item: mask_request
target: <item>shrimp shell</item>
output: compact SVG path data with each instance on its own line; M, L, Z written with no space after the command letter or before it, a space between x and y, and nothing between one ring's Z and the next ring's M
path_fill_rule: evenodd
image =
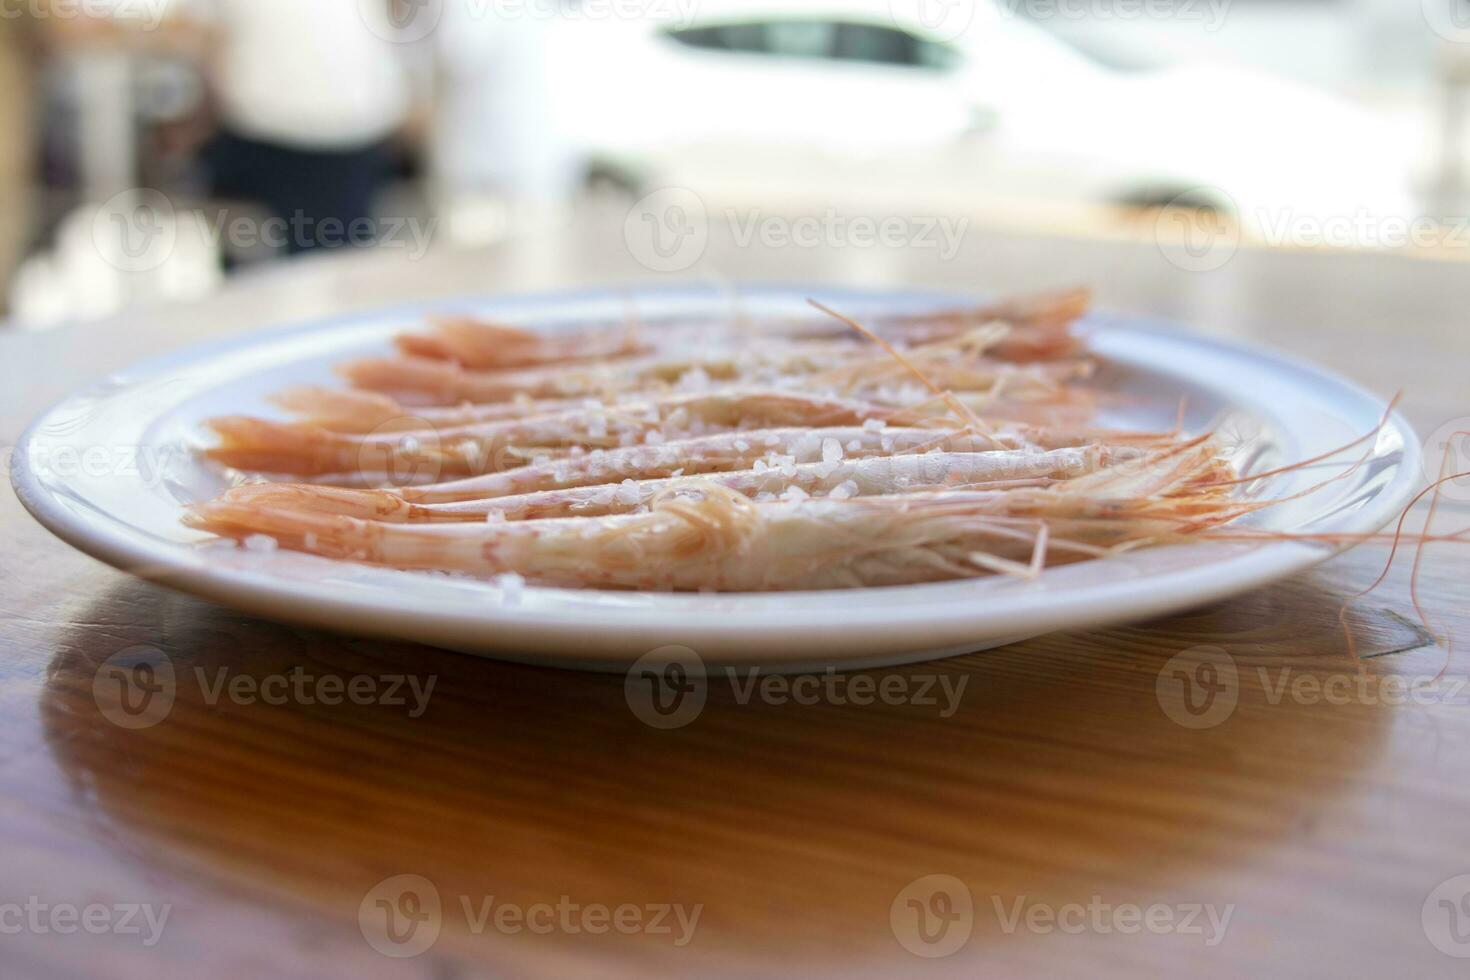
M966 453L938 453L800 464L708 475L703 480L750 497L789 495L795 487L803 496L823 496L845 486L851 496L873 496L984 485L1004 486L1043 485L1045 481L1080 476L1120 457L1129 458L1138 451L1093 448L1040 453L1021 451ZM390 491L346 491L307 485L264 484L241 487L225 495L232 502L318 511L392 522L459 522L492 519L525 520L565 517L590 517L633 512L686 482L683 478L666 478L546 491L445 504L415 504Z
M908 584L989 575L998 562L1018 563L1037 555L1043 520L1056 549L1094 555L1133 545L1181 539L1167 497L1131 497L1110 485L1108 469L1076 481L1066 481L1048 489L917 494L836 500L815 498L796 502L757 503L727 488L695 479L662 494L648 513L494 523L397 524L221 500L196 506L188 522L226 537L271 536L286 548L400 568L446 570L481 575L514 573L546 585L657 590L768 591ZM1182 487L1208 470L1214 459L1212 447L1176 453L1179 464L1150 479L1161 494Z
M785 373L808 373L829 367L833 360L863 349L849 341L822 341L783 345L760 351L729 351L713 353L665 354L584 365L554 366L509 371L469 370L449 361L409 356L359 359L343 365L339 371L356 387L390 394L405 402L427 405L454 405L464 402L481 403L509 401L521 396L532 398L560 398L578 396L603 396L631 391L653 384L673 385L695 371L712 381L734 381L757 369Z
M611 448L647 440L651 435L680 437L711 430L745 429L797 423L809 426L851 424L895 414L858 402L813 398L778 390L738 390L678 397L608 409L588 408L551 415L458 426L392 429L364 434L336 432L300 423L282 423L247 417L221 417L209 422L222 441L205 453L211 460L237 469L306 476L360 472L402 473L431 471L442 476L467 476L522 466L524 453L546 449Z

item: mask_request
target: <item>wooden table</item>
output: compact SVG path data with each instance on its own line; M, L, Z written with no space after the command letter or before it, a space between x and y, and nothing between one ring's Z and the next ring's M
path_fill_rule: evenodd
M1364 660L1350 662L1336 618L1344 596L1372 582L1387 551L1368 547L1291 581L1185 615L1108 630L1054 635L994 651L870 675L878 683L966 685L950 717L933 705L747 703L717 683L700 718L682 729L654 730L628 710L622 679L512 666L408 645L363 641L262 621L145 584L75 553L30 521L8 490L0 498L0 977L393 976L1135 976L1463 976L1468 963L1441 952L1470 931L1465 881L1440 884L1470 871L1470 703L1463 652L1449 663L1449 682L1409 699L1381 679L1433 677L1448 661L1411 607L1404 564L1350 615ZM1220 270L1187 273L1147 243L1032 237L972 229L952 262L910 250L741 248L717 230L701 275L1014 290L1090 281L1105 307L1163 314L1320 360L1386 395L1399 388L1421 434L1470 411L1464 388L1470 279L1459 264L1382 256L1240 252ZM587 219L553 235L473 253L315 260L236 286L215 301L40 335L0 335L0 443L9 444L46 402L139 356L268 322L445 293L653 278L622 247L622 222ZM176 701L158 724L132 730L111 722L93 692L107 658L139 644L164 651L177 670ZM1191 728L1170 658L1204 644L1221 647L1237 670L1234 710ZM1419 593L1436 632L1466 636L1465 552L1443 544L1427 551ZM425 710L385 702L322 704L328 684L395 676L435 684ZM276 702L212 692L221 678L264 692L299 675L309 686ZM395 891L404 873L429 880L442 901L438 918ZM421 929L400 948L385 939L386 909L415 913ZM700 913L691 938L671 913L652 929L658 906ZM1466 505L1451 502L1445 524L1466 525ZM145 914L169 914L155 943ZM380 955L420 945L438 938L416 958ZM528 914L540 933L496 915ZM91 914L92 935L67 917Z

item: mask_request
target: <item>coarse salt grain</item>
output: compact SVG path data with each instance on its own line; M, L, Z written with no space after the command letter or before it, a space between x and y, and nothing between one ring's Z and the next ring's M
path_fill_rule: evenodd
M863 424L863 428L868 431L881 431L887 427L886 421L879 419L868 418Z
M710 376L703 368L695 367L685 372L680 379L680 387L689 390L700 390L708 388L711 382Z
M808 499L809 495L799 486L792 485L787 488L782 495L783 499L789 502L797 502Z
M833 463L843 459L843 450L839 442L834 438L827 438L822 443L822 461L825 463Z
M525 578L516 573L508 572L497 576L493 581L502 591L504 601L508 604L518 604L522 596L525 585Z
M245 550L254 552L267 553L277 551L280 546L276 539L262 534L254 534L243 539L242 544Z
M854 481L848 480L831 489L829 497L840 500L855 497L860 490Z

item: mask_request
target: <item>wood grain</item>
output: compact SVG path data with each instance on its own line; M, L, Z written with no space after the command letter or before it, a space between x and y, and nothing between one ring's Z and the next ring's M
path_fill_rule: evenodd
M1308 575L1185 615L1108 630L1058 634L977 655L869 674L876 682L964 685L957 706L748 703L717 677L700 717L677 731L652 730L629 711L622 679L537 669L268 623L148 585L75 554L32 523L7 491L0 513L0 929L6 903L170 905L161 941L147 948L136 935L0 931L0 975L21 977L370 976L948 976L1081 975L1460 976L1464 965L1433 947L1420 920L1426 898L1441 881L1470 872L1470 690L1453 690L1466 667L1420 625L1407 591L1407 562L1350 613L1363 659L1348 659L1338 618L1344 597L1374 580L1387 550L1363 547ZM1366 306L1342 325L1352 351L1322 342L1339 301L1326 290L1342 273L1305 256L1293 270L1322 293L1281 292L1265 267L1222 318L1304 325L1270 332L1276 346L1328 357L1379 389L1410 387L1412 420L1425 432L1453 415L1464 341L1428 326L1407 341ZM280 286L242 288L213 306L162 313L121 345L113 324L33 338L0 337L6 441L43 402L139 353L176 345L201 328L329 305L368 273L353 264L302 271L320 286L282 301ZM692 941L676 947L670 935L477 932L458 899L480 901L701 906ZM443 899L442 933L429 951L408 960L380 956L363 937L358 907L380 881L400 873L426 877ZM951 957L920 959L900 945L889 910L909 883L933 873L957 877L974 897L973 934ZM1185 931L1007 929L1002 911L1035 906L1234 907L1222 942ZM211 698L218 677L260 682L299 671L314 679L405 676L434 685L426 707ZM109 721L93 692L100 668L118 652L143 645L165 654L176 672L175 702L159 724L131 731ZM1158 679L1178 653L1218 646L1238 669L1237 706L1220 724L1194 731L1173 720ZM1465 636L1464 550L1444 544L1427 550L1419 591L1436 634ZM399 270L399 288L464 289L471 264L500 281L525 281L516 263L494 252ZM1466 298L1447 265L1439 277L1381 267L1380 292L1432 284L1445 308ZM1380 678L1431 678L1449 663L1448 677L1419 703L1384 703ZM546 277L572 280L604 228L581 228ZM1100 279L1119 260L1114 244L1074 255L1078 277ZM799 256L811 275L852 278L838 257ZM756 276L781 256L739 253L725 261ZM1470 510L1455 505L1440 515L1446 528L1470 524ZM1329 704L1302 677L1351 691ZM1192 284L1191 303L1221 286L1206 276ZM913 278L941 282L962 270L928 268Z

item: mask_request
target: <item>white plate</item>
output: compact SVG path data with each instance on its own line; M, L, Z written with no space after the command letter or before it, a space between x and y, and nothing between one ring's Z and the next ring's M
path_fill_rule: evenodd
M427 310L473 312L548 329L587 318L619 319L628 307L628 293L607 291L444 302L254 333L149 361L62 402L34 423L18 449L13 481L21 500L41 522L72 545L104 561L161 583L262 615L357 633L403 638L482 655L572 668L618 670L655 647L678 644L695 649L707 665L754 665L785 671L900 663L984 648L1027 636L1155 616L1227 597L1300 571L1331 556L1333 548L1296 542L1179 545L1048 570L1036 583L998 578L861 591L772 594L650 594L527 588L517 596L478 581L377 569L304 555L202 547L203 536L180 525L181 507L221 490L224 477L194 458L205 418L230 413L276 414L263 399L289 384L331 381L330 366L352 356L386 351L392 334L420 325ZM1198 430L1223 416L1256 431L1262 451L1250 461L1253 473L1317 455L1370 431L1380 420L1383 403L1355 386L1306 364L1135 319L1095 316L1084 323L1102 360L1101 382L1127 396L1127 408L1109 410L1106 424L1172 428L1182 398L1187 398L1186 428ZM1377 437L1368 463L1320 492L1266 511L1254 523L1276 530L1375 532L1396 516L1416 489L1420 471L1418 441L1396 415ZM954 295L863 292L814 286L802 288L752 287L741 292L743 306L753 314L805 314L804 297L814 296L857 314L953 305ZM642 290L635 295L640 316L726 315L728 293L685 288ZM1329 471L1315 468L1268 480L1263 495L1280 498L1320 481Z

